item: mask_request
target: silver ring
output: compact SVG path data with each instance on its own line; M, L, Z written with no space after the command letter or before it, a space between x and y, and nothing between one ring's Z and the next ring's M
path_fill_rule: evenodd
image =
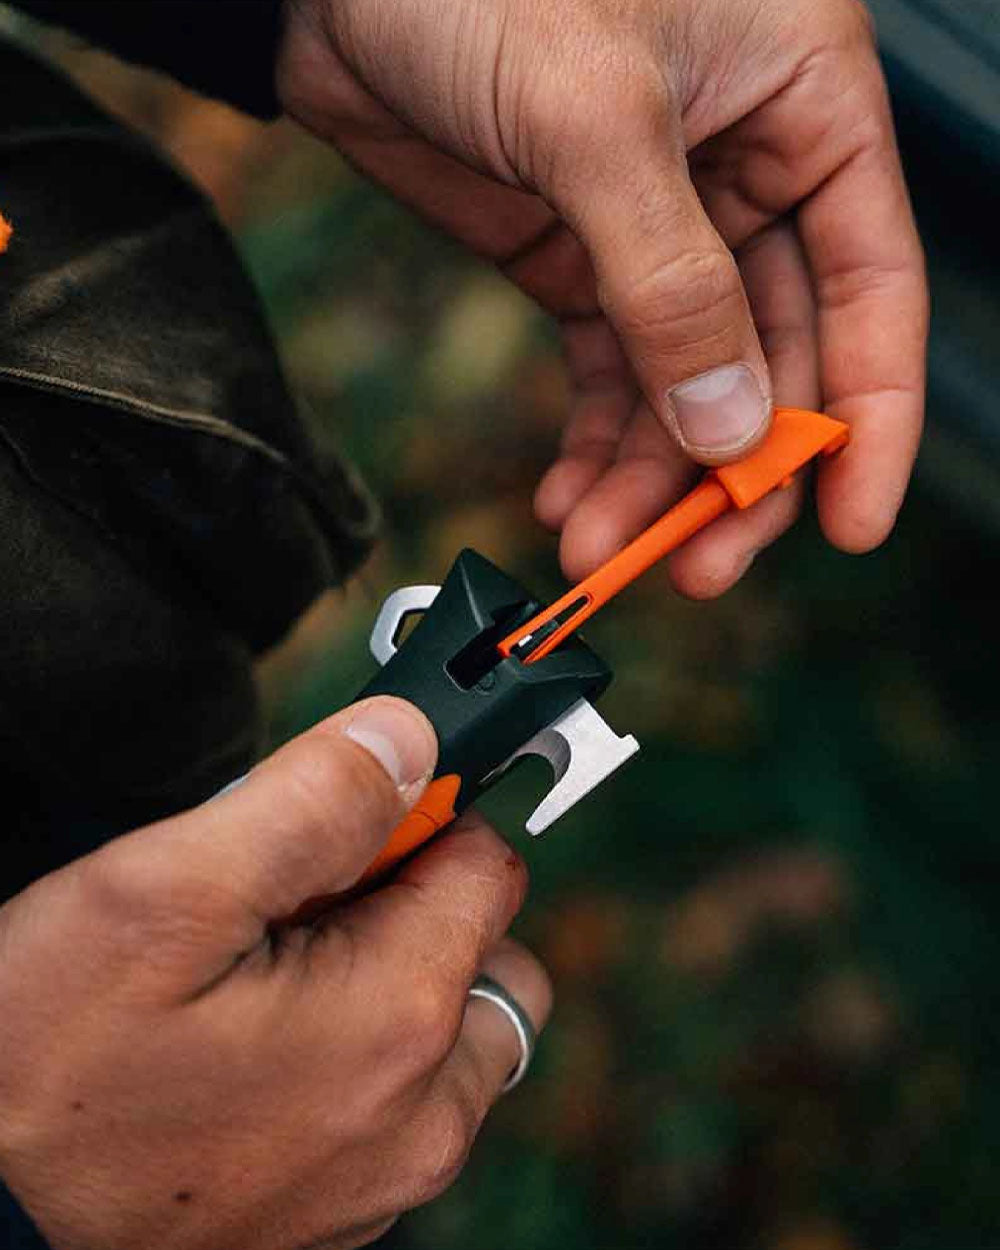
M503 985L487 975L479 975L469 990L469 998L478 998L489 1002L499 1009L510 1022L515 1032L520 1049L520 1054L517 1062L501 1089L501 1093L506 1093L520 1083L528 1069L535 1049L537 1035L532 1021L522 1007Z

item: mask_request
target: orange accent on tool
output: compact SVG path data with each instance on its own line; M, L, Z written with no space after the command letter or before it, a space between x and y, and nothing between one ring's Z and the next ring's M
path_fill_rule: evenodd
M711 470L695 489L624 549L562 597L504 639L497 648L504 657L513 656L531 664L547 656L617 593L731 507L746 509L777 488L791 486L798 471L819 454L832 455L849 442L849 426L821 414L793 409L776 409L768 437L740 462Z
M392 833L388 842L360 879L357 885L363 886L380 877L405 858L455 818L454 806L461 787L461 778L454 773L433 780L408 814Z
M13 234L13 227L1 213L0 216L0 254L6 251L11 238Z
M844 423L824 415L803 410L775 409L771 428L765 440L753 451L740 461L713 469L709 476L720 482L738 509L748 508L775 489L792 485L797 472L819 455L831 456L845 447L850 439L850 428Z

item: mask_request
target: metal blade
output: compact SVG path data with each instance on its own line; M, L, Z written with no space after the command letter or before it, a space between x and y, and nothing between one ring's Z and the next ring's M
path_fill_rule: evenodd
M540 756L550 762L555 775L555 784L526 822L526 830L534 837L543 832L637 752L640 744L633 736L619 737L586 699L581 699L550 725L538 733L485 780L491 781L509 769L517 759L530 755Z
M399 589L388 596L381 608L372 630L369 643L371 652L376 661L383 666L395 655L398 648L396 644L398 634L406 617L412 614L424 612L431 607L441 587L432 585L418 585Z

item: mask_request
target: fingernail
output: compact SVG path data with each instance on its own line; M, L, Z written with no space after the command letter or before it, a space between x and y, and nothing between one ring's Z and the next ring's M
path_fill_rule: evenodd
M437 744L429 722L412 706L400 700L381 698L361 705L344 730L346 736L369 752L380 763L399 789L404 790L429 776L436 764Z
M675 387L668 397L678 436L686 449L693 454L719 455L734 452L751 443L764 427L770 413L770 399L765 396L755 373L747 365L737 364L716 368Z

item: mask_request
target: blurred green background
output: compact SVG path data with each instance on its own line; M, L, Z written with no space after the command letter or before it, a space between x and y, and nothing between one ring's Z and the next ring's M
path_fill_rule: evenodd
M530 1081L499 1106L460 1182L447 1195L402 1223L390 1240L410 1250L678 1247L688 1250L989 1250L1000 1245L996 991L998 846L993 812L1000 748L992 470L942 423L893 539L876 555L854 560L828 550L810 519L760 559L738 589L714 604L684 603L655 571L587 631L618 676L602 708L615 728L641 737L641 756L538 843L528 847L520 825L546 781L543 770L521 772L488 801L490 815L528 854L534 889L517 929L544 957L557 983L557 1010ZM291 641L260 667L275 742L348 700L370 674L366 635L381 596L400 583L439 580L462 545L473 545L547 596L561 588L553 541L532 522L529 497L559 438L566 389L553 333L505 283L348 172L328 151L286 126L264 127L61 39L51 49L94 93L165 145L211 194L238 238L281 342L288 369L319 440L331 440L356 462L385 507L385 539L361 579L317 605ZM954 486L972 463L982 506ZM953 283L944 298L967 308Z

